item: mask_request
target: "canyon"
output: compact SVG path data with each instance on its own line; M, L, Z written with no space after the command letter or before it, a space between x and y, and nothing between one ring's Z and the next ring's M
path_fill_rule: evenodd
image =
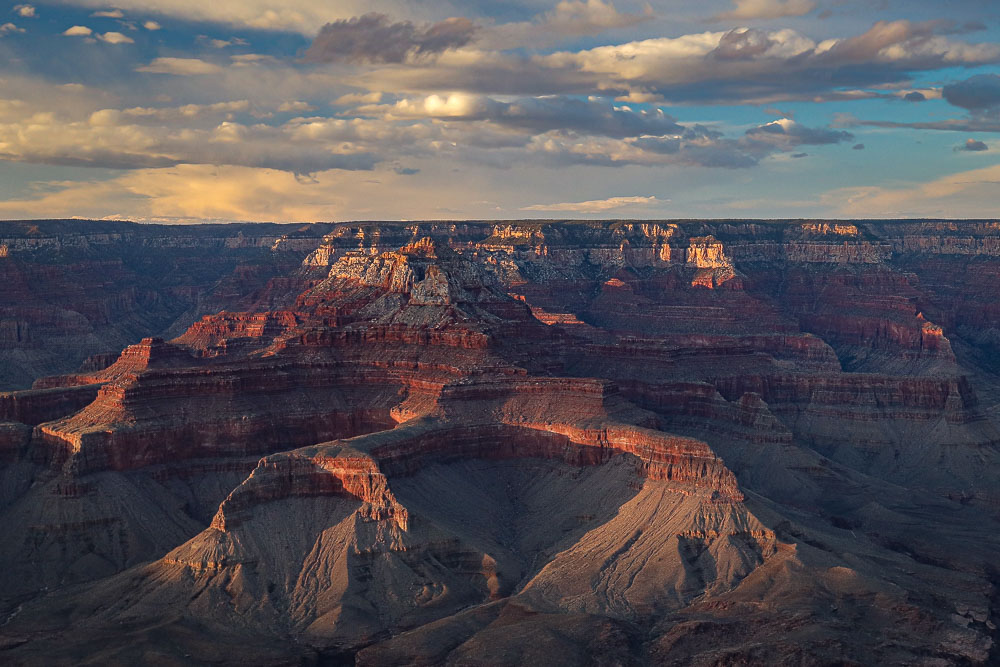
M433 221L169 226L111 221L0 221L0 663L16 665L200 664L323 665L561 665L985 665L1000 662L1000 255L1000 223L992 221Z

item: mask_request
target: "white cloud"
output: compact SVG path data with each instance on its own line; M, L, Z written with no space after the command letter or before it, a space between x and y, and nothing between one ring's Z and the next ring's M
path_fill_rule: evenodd
M139 67L134 70L140 72L185 76L215 74L220 72L224 69L219 66L200 59L194 58L158 57L147 65Z
M818 6L814 0L734 0L734 9L712 17L712 21L722 21L764 19L770 19L786 17L802 16L813 11Z
M119 32L106 32L98 36L98 39L106 43L117 45L118 44L130 44L135 43L133 39Z
M29 4L18 4L13 7L12 11L23 18L36 18L37 15L35 7Z
M25 29L19 27L12 23L8 22L6 23L0 24L0 37L12 33L24 33Z
M249 100L228 101L209 104L189 104L176 107L135 107L123 109L120 113L135 118L153 118L159 120L169 120L183 118L203 117L210 114L217 114L230 115L234 113L250 111L251 107Z
M929 182L896 188L873 186L837 189L822 196L821 203L833 207L841 215L855 217L873 217L892 218L903 217L992 218L996 216L997 194L1000 190L1000 165L947 175Z
M124 17L124 13L119 9L114 9L110 10L102 10L94 12L90 15L94 17L113 18L120 19Z
M145 29L149 31L153 31L160 30L161 26L158 22L151 20L147 20L142 24Z
M626 208L652 206L663 202L654 196L620 196L604 199L579 202L572 202L553 204L538 204L524 207L520 210L527 211L571 212L578 213L598 213L613 210Z
M376 104L380 102L383 96L381 92L371 92L369 93L349 93L341 96L334 101L333 104L346 106L362 104Z
M93 32L91 28L84 26L78 25L74 25L63 32L62 34L66 36L90 36Z

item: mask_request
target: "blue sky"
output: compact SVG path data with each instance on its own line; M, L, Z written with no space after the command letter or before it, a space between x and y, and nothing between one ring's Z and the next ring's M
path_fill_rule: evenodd
M63 0L0 5L0 218L89 217L175 222L558 217L994 217L1000 186L1000 4L992 0L707 0L701 1L519 0L514 2L409 0L245 0L235 3L194 0Z

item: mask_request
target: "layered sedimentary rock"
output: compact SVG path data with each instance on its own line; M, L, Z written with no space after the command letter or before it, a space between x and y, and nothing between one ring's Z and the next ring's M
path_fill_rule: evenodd
M1000 577L994 565L1000 514L1000 311L993 307L987 277L1000 275L994 222L675 221L356 224L295 227L138 227L122 223L0 224L0 271L17 288L1 303L0 344L17 365L0 397L0 591L0 657L15 664L354 662L358 664L898 664L988 664L999 656ZM207 252L222 258L211 267L198 264ZM91 341L60 351L62 340Z

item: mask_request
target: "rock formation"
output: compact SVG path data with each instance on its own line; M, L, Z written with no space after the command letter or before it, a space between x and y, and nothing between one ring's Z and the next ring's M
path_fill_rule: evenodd
M1000 315L989 279L1000 276L996 222L751 221L426 223L168 227L53 221L0 224L0 275L10 287L0 297L0 620L0 661L11 664L893 664L990 664L1000 659L1000 361Z

